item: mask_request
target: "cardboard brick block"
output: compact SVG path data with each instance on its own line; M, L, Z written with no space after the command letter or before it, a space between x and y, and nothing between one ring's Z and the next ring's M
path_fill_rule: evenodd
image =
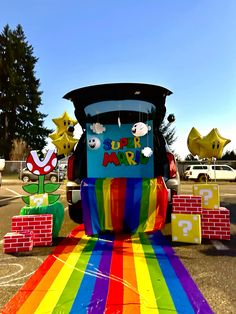
M34 246L47 246L52 244L52 235L53 219L53 215L49 214L41 214L39 215L27 215L13 216L12 219L12 231L19 232L26 230L29 230L33 231L33 238ZM45 235L47 238L47 240L45 240Z
M211 239L230 240L230 213L228 209L224 207L221 207L217 209L203 209L202 212L202 219L201 223L202 231L202 237L204 238Z
M201 214L202 210L202 200L201 196L191 195L175 195L173 196L172 211L174 213L193 214Z
M14 253L18 252L31 251L33 247L33 232L31 231L25 231L20 232L10 232L5 235L3 239L3 252L6 253Z

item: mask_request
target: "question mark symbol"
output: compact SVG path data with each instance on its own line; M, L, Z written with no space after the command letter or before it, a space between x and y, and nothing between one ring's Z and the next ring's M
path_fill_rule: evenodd
M39 197L34 199L34 203L35 203L37 207L41 206L42 203L43 205L43 197Z
M208 205L208 201L211 197L212 199L212 190L208 189L201 189L199 193L202 197L203 195L203 200L205 205Z
M183 235L186 236L188 235L188 230L189 232L192 228L192 223L190 221L186 220L180 220L179 219L178 224L179 227L183 227Z

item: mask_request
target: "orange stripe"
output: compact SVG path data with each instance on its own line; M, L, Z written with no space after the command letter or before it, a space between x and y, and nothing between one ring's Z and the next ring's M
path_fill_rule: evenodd
M5 314L9 313L11 314L13 313L17 313L17 312L25 301L29 298L34 289L45 275L50 268L54 263L56 259L55 256L58 256L63 253L67 250L66 246L68 243L68 241L73 241L73 237L75 237L80 229L82 228L75 228L68 237L57 246L53 252L53 255L49 255L47 258L30 278L18 291L8 303L2 308L2 312L0 312Z
M52 256L55 260L53 264L52 265L48 267L47 263L44 265L46 269L46 272L37 285L38 286L33 286L31 289L31 293L24 303L22 302L21 301L21 306L17 312L18 313L23 313L21 314L30 313L34 313L39 304L49 289L56 276L64 265L64 264L56 259L58 256L64 263L67 259L72 250L75 248L78 243L78 239L81 239L84 233L83 231L77 234L75 238L67 239L63 252L61 254ZM70 240L72 245L69 245Z

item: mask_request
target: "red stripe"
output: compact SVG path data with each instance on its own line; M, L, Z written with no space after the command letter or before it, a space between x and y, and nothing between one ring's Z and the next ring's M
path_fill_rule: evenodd
M110 273L110 277L108 291L106 305L105 310L106 308L106 313L114 314L115 313L122 313L123 305L123 292L124 288L123 283L123 253L122 255L123 247L123 241L124 240L120 239L118 240L114 240L113 250L111 264Z
M162 177L157 177L156 179L157 189L157 193L156 197L157 201L156 216L155 221L154 230L160 229L164 226L166 215L167 208L168 202L168 192L163 181Z
M123 313L131 314L132 313L139 314L140 312L140 298L138 288L135 268L134 259L134 254L132 246L132 241L130 237L123 241L123 279L126 284L125 283L124 288Z
M126 179L124 178L119 178L115 179L112 179L111 183L110 192L110 196L111 202L110 200L111 208L111 215L113 230L116 232L120 232L124 230L124 218L125 210L126 190Z
M10 313L8 314L16 313L29 296L56 260L56 257L63 253L64 254L70 253L73 249L78 243L79 238L74 238L82 229L83 231L83 226L78 226L71 232L69 236L60 243L55 249L52 254L47 257L47 258L30 278L18 291L6 305L2 308L1 313L3 314Z

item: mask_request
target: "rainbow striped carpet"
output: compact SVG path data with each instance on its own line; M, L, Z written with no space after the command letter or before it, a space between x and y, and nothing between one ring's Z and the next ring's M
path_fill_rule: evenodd
M149 234L143 233L128 236L120 235L106 235L98 237L87 237L80 226L72 231L69 237L65 238L47 258L34 274L10 301L6 304L0 313L20 313L24 314L39 313L120 313L134 314L141 313L184 313L188 314L195 313L213 313L208 304L186 270L161 232L157 231Z

